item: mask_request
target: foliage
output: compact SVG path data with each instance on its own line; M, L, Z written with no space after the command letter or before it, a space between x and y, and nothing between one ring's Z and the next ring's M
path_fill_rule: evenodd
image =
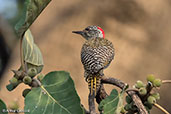
M77 94L75 89L73 81L68 73L64 71L55 71L47 74L42 81L41 86L42 87L35 88L34 87L30 93L26 96L25 101L25 110L29 110L28 109L31 111L30 114L41 114L43 113L48 114L52 113L50 114L83 114L84 112L84 111L81 106L80 101L80 99Z
M25 0L24 8L23 11L22 16L21 18L15 26L15 29L19 37L23 37L21 36L24 35L24 33L30 26L39 15L48 4L51 0Z
M117 90L115 88L110 94L110 96L109 96L103 100L101 102L99 106L99 110L103 110L103 114L119 114L123 106L123 99L124 91L123 91L119 94Z
M5 111L7 111L7 109L5 104L0 98L0 114L9 114Z
M15 26L16 33L20 39L21 65L18 70L13 70L14 76L10 80L10 84L6 86L8 90L11 91L15 89L21 82L29 86L31 88L23 90L23 95L25 98L25 105L24 109L30 111L24 113L31 114L50 114L48 113L55 114L82 114L86 113L85 109L81 106L80 99L75 89L74 83L71 77L68 72L62 71L55 71L51 72L46 75L40 74L44 66L43 59L41 52L37 45L34 43L34 39L29 28L30 26L51 0L26 0L25 2L23 14L21 18ZM117 114L129 112L138 113L138 110L133 100L130 96L126 96L126 100L127 104L124 105L124 94L126 91L124 88L120 93L115 89L113 89L109 96L102 100L99 105L99 111L103 114ZM153 75L149 75L147 79L148 83L146 84L139 80L135 83L134 88L146 109L150 112L153 105L155 105L156 101L160 99L159 93L155 92L152 93L152 89L160 87L162 83L162 80L156 79ZM5 104L0 99L0 109L2 108L6 109ZM36 78L37 75L37 80Z
M12 76L16 78L14 79L17 79L16 83L12 83L12 81L11 80L9 85L7 85L7 89L10 91L11 91L17 87L23 80L24 76L30 76L32 79L33 77L30 72L27 72L31 69L35 69L36 70L36 74L33 75L36 75L42 71L44 63L43 65L43 58L40 50L34 42L34 40L30 30L27 30L24 36L24 39L22 41L22 46L23 56L23 60L25 64L26 69L26 73L25 70L24 72L22 66L17 70L14 72L14 76ZM10 79L12 80L14 78ZM29 83L30 84L32 81Z
M160 79L155 78L155 76L151 74L147 76L147 82L146 84L139 80L134 84L133 88L136 89L137 93L138 92L139 97L140 97L142 102L149 113L150 113L151 108L152 110L153 105L155 105L157 101L158 100L160 99L160 95L155 89L155 92L153 91L152 90L157 88L161 86L162 82ZM136 112L137 110L137 108L134 103L132 99L128 96L126 96L126 100L127 104L125 106L125 110L127 110L129 112Z

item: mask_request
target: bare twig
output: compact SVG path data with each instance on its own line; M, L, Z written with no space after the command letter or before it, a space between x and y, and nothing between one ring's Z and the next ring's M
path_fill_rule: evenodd
M128 93L131 97L137 107L140 114L148 114L148 113L143 104L141 100L137 94L136 95L135 91L129 91Z
M99 105L100 103L100 102L108 96L108 95L105 90L104 87L103 83L102 85L101 83L101 87L100 87L98 92L97 93L96 97L96 101Z
M130 95L134 102L137 107L140 114L148 114L148 113L143 104L141 100L138 95L137 95L135 91L129 91L127 92L129 96ZM126 86L128 85L120 80L114 78L103 76L101 80L102 83L111 84L116 86L122 89L124 89L125 85Z
M146 87L146 88L148 95L151 91L153 87L152 83L150 82L149 81Z
M91 113L87 110L86 109L82 104L81 105L85 112L85 114L89 114Z
M143 101L146 101L150 94L153 88L153 86L151 82L148 82L147 87L146 85L147 94L146 95L142 97Z
M132 88L130 88L126 90L126 92L133 91L138 92L138 89Z
M92 95L90 92L89 97L89 108L90 114L96 114L95 107L94 97L95 99L94 91Z
M106 93L106 92L103 84L102 83L98 91L97 90L97 94L95 98L96 98L96 102L99 104L101 104L99 103L109 95ZM99 110L100 112L100 114L104 113L103 112L103 110Z
M28 86L33 87L40 87L41 86L41 82L37 79L34 78L32 81L32 83Z
M163 107L156 103L153 105L156 107L166 114L171 114L163 108Z
M171 80L162 80L163 85L165 83L171 83Z
M122 81L114 78L103 76L101 80L102 83L105 83L114 85L120 88L121 89L123 89L127 84L122 82Z

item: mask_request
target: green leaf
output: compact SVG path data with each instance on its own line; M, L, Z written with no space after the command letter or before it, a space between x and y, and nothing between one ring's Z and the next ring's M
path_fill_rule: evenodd
M9 114L5 111L7 111L7 109L5 104L0 98L0 114Z
M126 88L127 90L127 85L120 93L119 96L119 100L118 105L116 110L116 114L120 114L121 111L124 106L123 102L124 104L124 97L123 99Z
M7 90L10 91L14 90L22 81L20 79L16 85L15 85L11 83L7 85L6 86Z
M32 67L36 67L38 73L40 73L42 69L44 64L43 62L43 58L40 50L34 42L34 40L30 30L27 30L25 33L22 45L23 51L24 60L27 64L27 65L28 68Z
M103 100L101 102L99 106L99 110L103 110L103 114L120 114L120 112L123 106L123 91L119 94L117 90L115 89L114 88L110 94L110 96L109 96Z
M24 33L30 26L39 15L48 4L51 0L25 0L25 2L22 16L21 17L21 18L15 26L15 29L19 36L19 37L23 37L22 36Z
M11 91L15 89L15 88L12 84L8 84L6 87L8 91Z
M80 99L77 94L75 89L73 81L68 73L64 71L56 71L48 73L43 79L42 82L42 86L38 88L33 88L27 95L25 99L25 110L29 110L28 109L31 111L27 114L83 114L84 112L84 111L81 106L80 101Z

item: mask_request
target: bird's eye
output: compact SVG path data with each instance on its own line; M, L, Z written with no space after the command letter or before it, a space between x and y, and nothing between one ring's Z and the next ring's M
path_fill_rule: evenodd
M84 29L87 31L89 31L89 28Z

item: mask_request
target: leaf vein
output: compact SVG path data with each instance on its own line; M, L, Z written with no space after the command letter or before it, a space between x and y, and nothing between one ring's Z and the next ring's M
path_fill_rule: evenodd
M46 113L44 112L46 112L49 101L49 96L46 104L45 109L43 113L44 114Z
M107 112L106 113L106 114L111 112L116 109L116 107L112 109Z
M119 96L118 96L109 102L104 105L106 105L110 104L110 103L115 101Z
M59 91L49 92L52 94L61 93L67 91L70 87L69 85L68 87Z
M52 108L52 113L50 114L53 114L54 110L55 101L54 103L53 101Z
M32 111L31 113L33 113L38 105L39 105L41 99L42 93L40 90L40 95L38 101L36 105Z
M47 94L51 99L63 109L70 114L73 114L71 112L62 105L52 97L46 89L42 86L41 87Z
M74 97L70 97L65 99L60 100L57 102L61 102L69 100L74 98L75 96Z
M68 80L66 79L64 82L63 80L53 84L45 85L44 86L44 87L48 87L55 86L59 84L64 83Z

